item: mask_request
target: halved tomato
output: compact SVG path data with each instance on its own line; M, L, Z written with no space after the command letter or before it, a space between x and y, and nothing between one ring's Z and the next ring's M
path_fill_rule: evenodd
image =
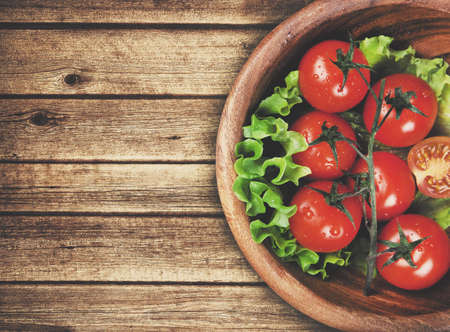
M416 144L410 151L408 155L408 165L415 177L419 191L428 196L434 198L450 198L450 137L440 136L428 138Z

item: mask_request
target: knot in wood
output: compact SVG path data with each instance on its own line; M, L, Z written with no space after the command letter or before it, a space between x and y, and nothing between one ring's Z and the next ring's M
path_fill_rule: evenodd
M47 112L43 111L38 111L31 116L30 121L33 124L37 126L43 126L47 125L50 119L49 118L47 115Z
M64 82L69 85L74 85L79 82L80 82L81 79L79 75L75 74L69 74L64 77Z

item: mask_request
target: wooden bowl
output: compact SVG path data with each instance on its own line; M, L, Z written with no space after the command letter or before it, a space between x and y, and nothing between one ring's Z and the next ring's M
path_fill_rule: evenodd
M301 273L297 267L283 264L263 245L256 244L250 236L249 220L244 211L244 204L237 199L231 189L236 176L233 167L235 160L234 145L242 139L242 127L249 113L275 83L296 67L303 52L311 45L325 39L334 38L345 40L349 30L355 39L380 34L385 34L394 37L399 46L412 44L420 55L426 57L443 56L449 59L450 49L450 0L427 1L421 0L356 0L348 1L320 0L312 3L280 24L262 40L243 67L234 84L224 107L217 138L216 163L217 184L224 212L234 237L249 262L264 281L280 296L299 311L329 326L348 331L450 331L450 284L448 276L431 288L421 291L404 291L389 285L378 277L373 285L377 294L366 297L362 293L364 277L347 269L341 269L327 281Z

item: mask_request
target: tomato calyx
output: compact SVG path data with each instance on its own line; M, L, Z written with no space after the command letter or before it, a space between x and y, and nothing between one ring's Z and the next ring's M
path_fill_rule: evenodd
M330 192L323 191L323 190L306 185L306 187L315 191L321 194L324 198L326 203L330 206L335 207L344 213L348 218L351 222L354 228L356 227L354 220L351 214L348 210L343 203L344 199L360 195L362 192L367 190L367 187L355 192L343 193L342 194L338 193L338 182L333 182Z
M365 80L364 76L359 70L363 68L372 71L374 70L370 66L358 63L353 62L354 50L354 42L350 34L349 36L349 42L350 44L348 52L344 54L342 49L337 49L336 54L336 61L330 60L333 63L342 71L343 75L343 81L339 91L343 90L348 77L348 74L351 69L355 69L360 73L362 78Z
M383 120L387 118L394 108L396 111L395 115L397 120L400 118L402 112L406 109L423 116L429 117L425 114L415 106L410 101L412 97L416 98L416 92L412 91L403 92L398 86L394 90L394 94L393 98L389 93L385 98L385 102L389 105L391 105L391 107L387 113ZM381 124L378 126L381 127Z
M412 251L420 244L424 241L429 238L429 236L422 238L412 242L408 241L399 223L397 223L398 230L399 236L399 242L395 242L384 240L378 241L383 244L388 247L388 248L377 254L377 256L391 252L395 253L382 265L382 269L383 268L393 263L402 258L413 268L417 268L416 264L412 261L411 255Z
M322 131L321 135L309 144L309 146L317 145L318 144L324 142L328 143L332 151L334 158L336 162L336 169L338 166L338 157L336 147L336 142L340 141L344 141L352 145L356 146L357 142L346 137L341 133L336 125L330 126L332 127L327 127L327 121L324 121L321 127Z

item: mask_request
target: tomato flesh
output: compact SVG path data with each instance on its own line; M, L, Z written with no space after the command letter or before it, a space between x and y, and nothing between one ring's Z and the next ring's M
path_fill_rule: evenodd
M417 267L411 267L405 259L401 258L389 265L383 267L384 264L394 253L385 253L378 256L376 260L376 266L381 276L390 283L400 288L412 290L416 290L430 287L438 281L447 273L449 265L449 240L444 230L433 220L422 215L410 214L405 214L395 218L385 225L379 235L379 239L399 243L398 223L400 225L408 241L411 242L428 237L421 243L411 251L411 258L413 262ZM379 253L388 248L383 244L379 244L377 250Z
M431 137L424 140L415 145L410 151L408 155L408 165L415 177L419 191L425 195L434 198L450 198L450 137L439 136L437 137Z
M297 205L297 211L295 215L290 218L290 229L295 238L302 246L317 252L335 252L347 246L355 237L359 229L362 216L362 208L359 199L355 197L349 197L343 200L343 204L352 216L354 223L340 210L336 207L327 204L323 195L308 187L313 187L327 192L331 191L332 185L332 181L315 181L306 186L301 188L294 196L291 203ZM340 194L345 193L350 191L348 187L339 183L337 190Z
M294 162L300 165L307 166L311 169L311 174L308 176L312 179L334 179L342 176L344 171L350 170L356 158L356 152L347 142L341 141L336 142L337 164L330 146L327 142L322 142L316 145L309 146L307 150L293 155ZM291 130L296 131L303 135L308 143L312 142L322 134L322 126L325 121L328 128L336 126L341 134L351 140L356 140L353 130L349 124L339 116L332 114L319 111L312 111L302 116L291 126Z
M347 80L343 89L342 87L343 79L343 72L331 61L336 61L336 53L339 48L344 54L348 52L350 45L348 42L333 40L328 40L317 44L308 50L299 63L299 87L304 97L313 107L322 111L332 113L345 111L357 105L366 95L368 88L364 81L355 69L349 70ZM354 48L353 62L368 65L367 61L363 53L358 48ZM366 69L360 69L366 80L370 83L370 72Z

